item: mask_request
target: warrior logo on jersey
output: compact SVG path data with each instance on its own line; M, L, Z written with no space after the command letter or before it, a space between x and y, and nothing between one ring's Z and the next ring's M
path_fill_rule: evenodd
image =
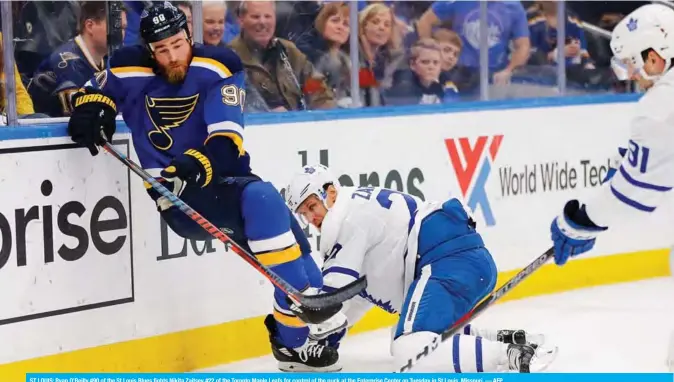
M485 185L491 171L492 164L496 157L504 135L496 135L494 136L479 136L473 146L468 138L446 139L445 144L460 187L461 192L469 207L474 213L479 205L487 226L495 226L495 219L486 192Z
M155 129L148 133L148 137L151 143L159 150L167 150L171 148L173 144L173 140L170 133L170 129L177 128L190 117L196 106L199 98L199 93L190 97L170 98L158 98L146 96L146 109L149 117Z

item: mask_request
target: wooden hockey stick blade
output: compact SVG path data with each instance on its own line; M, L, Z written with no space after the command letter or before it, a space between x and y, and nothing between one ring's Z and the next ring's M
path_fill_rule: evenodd
M554 254L554 247L549 249L509 280L501 287L489 295L484 299L470 311L462 317L451 327L445 331L439 336L434 338L432 343L428 344L412 358L408 359L406 364L398 368L396 372L404 372L409 371L421 360L427 357L439 347L441 343L453 337L462 328L476 318L503 296L546 263Z
M313 296L307 296L303 294L263 264L253 255L248 252L220 229L179 198L133 161L106 141L103 148L156 190L170 202L198 224L211 235L222 242L230 244L230 249L243 259L285 293L296 300L302 305L315 310L333 308L357 294L365 288L362 284L354 283L355 285L346 289L342 288L330 294L321 294ZM340 302L339 298L344 298Z

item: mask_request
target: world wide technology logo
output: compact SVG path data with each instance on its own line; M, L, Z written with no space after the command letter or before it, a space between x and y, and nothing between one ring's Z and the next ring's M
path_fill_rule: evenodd
M445 139L445 144L463 197L471 211L476 212L479 205L487 226L492 226L496 224L493 212L490 205L485 186L491 172L492 166L501 144L504 135L495 135L491 136L479 136L472 145L468 137Z

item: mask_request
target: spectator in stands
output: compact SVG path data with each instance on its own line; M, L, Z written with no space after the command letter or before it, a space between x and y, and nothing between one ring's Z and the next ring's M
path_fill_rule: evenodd
M297 46L314 65L317 71L323 74L334 93L339 107L349 107L352 102L350 95L350 79L351 65L348 53L348 43L350 30L349 17L349 7L347 2L331 2L324 3L315 21L315 28L300 37L297 42Z
M583 86L600 86L605 88L615 83L612 71L608 68L598 68L587 50L587 42L585 33L581 25L581 21L568 11L565 26L565 42L564 51L567 79L572 83ZM553 1L537 1L538 11L533 13L529 23L532 45L532 54L530 60L531 65L549 65L556 66L558 57L557 48L557 3Z
M538 64L549 64L556 65L557 61L557 3L553 1L538 1L539 9L529 21L530 37L531 38L532 54L530 60ZM587 69L594 69L594 64L587 50L587 45L584 32L580 24L580 20L567 14L565 26L565 38L564 55L566 59L566 66L569 67L579 65Z
M405 57L401 42L401 34L394 33L395 17L392 10L382 3L373 3L364 8L359 14L359 34L360 50L359 54L361 67L359 75L361 88L365 90L364 103L369 106L376 106L382 103L380 92L389 88L393 85L393 75L398 70L404 62Z
M192 8L192 4L188 1L175 1L177 2L172 3L186 15L188 29L190 33L190 35L193 35L193 25Z
M225 20L227 9L226 3L223 1L216 1L210 2L202 2L203 26L203 43L206 45L223 46L225 45L222 40L224 35L225 25Z
M26 118L46 117L46 115L41 115L35 114L33 103L21 79L16 63L14 65L14 74L16 86L16 107L18 116ZM6 114L7 103L6 78L4 71L4 51L2 48L2 33L0 33L0 102L0 111L2 114Z
M46 60L54 50L71 39L76 34L79 11L79 3L75 1L30 1L26 2L12 1L12 6L17 8L19 15L14 15L14 26L15 56L20 73L26 78L26 85L42 61Z
M438 44L441 50L441 69L440 82L443 83L445 87L458 89L455 83L456 78L458 74L455 68L462 50L463 44L460 36L453 31L445 28L436 28L433 33L433 38Z
M252 111L280 111L333 108L336 106L333 93L322 75L316 71L313 65L301 51L292 42L274 37L276 18L274 1L246 1L241 3L238 12L239 23L241 27L241 34L231 42L230 46L238 53L245 67L247 80L247 94L246 107Z
M439 44L433 39L419 39L410 49L409 69L402 70L396 73L395 80L395 85L384 93L387 105L408 104L434 104L455 101L459 90L454 85L446 86L441 82L442 60L442 50Z
M489 52L489 71L494 84L506 84L510 82L514 70L526 64L530 53L530 45L528 25L525 10L520 2L506 1L489 1L487 5L488 9L488 26L489 34L487 39ZM479 87L480 17L480 1L461 1L453 2L437 1L422 15L417 24L417 30L420 37L431 37L433 29L442 22L450 22L452 30L460 35L463 41L463 50L459 59L458 68L469 80L459 86L462 91L470 89L475 90ZM510 49L511 42L515 50Z
M84 85L91 77L105 69L105 58L108 52L107 37L106 2L98 1L88 1L81 4L77 36L60 47L41 63L29 85L28 90L35 104L37 111L54 117L67 116L71 113L70 94ZM122 12L122 29L126 28L126 19L125 12Z
M207 45L224 46L235 38L238 33L238 28L226 22L227 4L225 1L209 1L202 3L203 23L203 43Z

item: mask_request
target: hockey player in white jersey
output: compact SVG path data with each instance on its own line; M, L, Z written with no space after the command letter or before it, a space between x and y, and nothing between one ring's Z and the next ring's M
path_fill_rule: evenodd
M443 203L426 202L404 193L376 187L341 187L325 166L305 166L292 180L286 191L286 200L290 208L321 231L321 249L324 256L323 274L324 292L346 285L364 274L368 280L368 287L361 295L347 302L341 313L346 316L347 326L352 326L373 306L401 315L395 330L391 351L397 363L404 362L468 312L495 287L497 272L496 266L480 235L475 231L475 224L462 203L454 197ZM464 330L465 335L456 335L449 344L435 352L425 367L435 369L440 366L456 372L489 372L509 370L529 372L532 359L536 354L536 345L528 344L525 331L493 331L472 329L468 326ZM341 317L333 317L330 324L339 330L328 337L329 345L337 347L344 332ZM332 330L324 330L323 337Z
M674 109L671 105L674 98L674 71L672 67L674 59L674 9L658 4L648 4L637 9L623 19L613 30L610 44L613 54L612 65L619 79L637 81L645 93L637 103L635 113L630 123L630 135L614 168L595 196L584 203L576 200L567 201L562 213L551 223L551 235L554 245L555 264L564 265L570 258L592 250L598 234L618 225L623 221L631 221L654 211L674 185ZM674 335L670 346L669 369L674 372Z
M590 199L584 204L577 200L567 202L561 214L552 221L551 236L554 243L556 264L563 265L572 257L586 252L592 249L598 234L618 224L654 211L674 184L674 110L671 106L674 95L674 72L671 68L674 57L674 10L664 5L650 4L639 8L627 16L614 28L610 44L614 55L612 64L620 80L635 79L646 92L637 103L635 115L631 122L631 132L625 148L619 150L622 155L594 198Z

